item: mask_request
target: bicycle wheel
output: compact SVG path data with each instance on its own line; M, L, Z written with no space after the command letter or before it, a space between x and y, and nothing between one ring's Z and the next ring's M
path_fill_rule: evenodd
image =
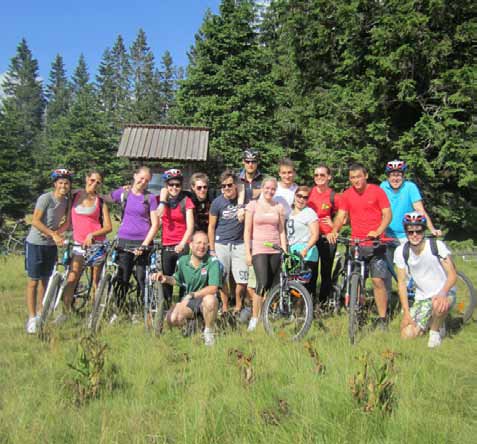
M95 299L92 311L89 319L88 328L95 333L99 332L100 324L102 319L110 298L110 294L113 288L112 283L112 277L110 273L106 273L100 281L96 292Z
M363 291L361 279L360 275L357 273L352 273L350 281L350 297L348 309L349 322L348 329L349 337L351 344L355 343L357 334L359 329L359 302L363 297Z
M165 315L167 307L167 303L164 297L163 289L162 284L158 282L154 282L151 289L152 291L152 306L150 309L150 313L152 322L152 326L154 334L158 336L162 333L165 319Z
M280 284L271 289L265 299L263 307L263 324L268 334L290 339L295 340L299 340L307 333L311 326L313 317L313 305L311 297L308 291L301 283L294 281L288 281L288 288L281 290Z
M48 284L43 300L41 313L40 316L38 328L38 334L41 336L43 333L43 329L48 319L52 314L55 307L55 303L63 281L63 277L60 273L56 272L50 277Z
M471 281L464 273L457 271L456 294L456 302L450 310L450 314L452 318L457 318L461 319L463 323L469 322L472 318L473 312L477 305L477 298L475 290Z
M92 286L92 267L86 267L81 274L80 278L76 286L74 293L72 305L72 309L76 312L81 311L85 306L89 300L89 298Z

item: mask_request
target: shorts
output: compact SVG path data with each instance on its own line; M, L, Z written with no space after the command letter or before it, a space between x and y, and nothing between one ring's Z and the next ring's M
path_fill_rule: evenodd
M38 245L25 242L25 268L29 279L38 280L48 279L51 275L54 269L57 259L57 246L43 245Z
M201 311L202 302L203 298L199 297L200 298L194 298L189 300L187 304L187 308L188 306L189 310L190 308L196 317Z
M249 266L248 269L248 281L247 286L252 289L255 289L257 284L256 279L255 271L253 267L254 266Z
M98 266L104 263L106 258L106 249L100 246L96 246L94 251L90 249L88 253L88 261L87 265L92 266ZM80 244L74 243L72 250L72 254L77 257L82 261L86 256L87 250L83 248Z
M227 282L231 272L237 284L247 284L248 280L248 268L245 257L245 246L243 243L235 245L233 244L222 244L216 243L215 246L216 256L223 265L224 275L226 278L225 282Z
M429 298L415 301L410 310L410 316L421 330L425 331L428 329L430 320L432 316L432 298ZM449 291L448 298L450 303L450 307L454 306L456 299L456 292L454 288Z
M377 278L386 279L389 273L388 265L386 259L386 247L381 246L376 248L372 247L360 247L360 255L367 260L369 273L372 278Z

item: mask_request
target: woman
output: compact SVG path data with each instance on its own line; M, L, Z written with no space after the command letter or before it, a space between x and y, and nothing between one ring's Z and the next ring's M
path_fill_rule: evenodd
M332 231L333 225L333 217L339 206L339 196L328 186L332 178L330 168L324 164L320 164L315 168L314 175L314 179L315 185L311 191L308 202L308 206L316 212L319 220L319 230L320 236L316 245L318 250L321 267L320 273L321 277L321 285L317 302L316 299L315 290L312 294L315 303L318 302L322 305L328 301L331 289L331 276L336 248L336 244L330 244L325 236ZM318 261L312 269L312 278L311 282L314 286L316 291L316 282L318 274Z
M102 242L106 239L106 235L112 231L112 225L109 210L107 205L99 195L99 190L103 181L103 175L95 169L86 174L85 188L80 190L76 190L72 195L70 218L73 232L73 237L74 245L72 250L73 254L70 273L67 278L68 284L64 293L64 301L66 312L71 311L74 290L81 273L84 262L84 255L85 249L89 248L93 244ZM102 266L102 262L96 264L93 268L93 287L95 291L99 280Z
M158 218L156 213L157 205L157 197L145 191L152 176L150 169L145 166L140 166L134 174L132 187L127 191L123 188L119 188L111 193L110 198L113 202L120 203L123 209L122 220L118 232L118 247L131 250L135 249L135 254L121 250L118 254L119 278L125 290L127 288L134 265L136 265L136 275L142 296L144 291L145 281L145 269L149 255L143 253L140 247L146 247L151 244L159 228ZM119 300L118 305L124 304L125 300Z
M318 240L319 236L319 229L318 218L314 210L307 206L310 190L309 186L300 186L296 189L291 212L286 222L286 228L288 243L292 252L300 254L303 258L307 267L311 270L317 268L318 254L318 250L315 244ZM316 278L315 281L310 281L306 286L312 296L316 288Z
M162 261L163 271L165 275L173 275L178 258L182 255L188 253L188 243L194 231L194 204L182 189L183 181L183 176L181 171L177 169L171 169L164 172L163 177L165 181L167 190L167 201L161 201L162 244L163 248ZM172 287L166 285L164 288L164 295L170 302L172 299Z
M287 243L285 229L285 212L283 206L273 200L277 187L277 179L269 177L262 181L261 194L258 200L249 202L246 208L244 235L247 265L253 265L256 277L256 288L253 303L252 317L249 322L248 331L254 331L257 325L265 293L279 282L280 260L280 252L272 248L264 246L264 242L272 242L279 245L286 251Z

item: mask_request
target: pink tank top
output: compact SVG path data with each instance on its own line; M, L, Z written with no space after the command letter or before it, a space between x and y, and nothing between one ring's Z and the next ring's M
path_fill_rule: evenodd
M283 214L284 210L281 204L276 204L267 212L254 200L247 205L246 209L253 215L252 238L252 255L263 254L277 254L280 252L269 247L263 246L264 242L271 242L280 245L279 224L279 214Z
M73 230L73 239L77 244L82 244L88 234L97 231L101 229L100 216L100 211L101 211L99 198L97 196L94 206L90 207L86 207L78 204L78 200L82 192L78 192L74 198L71 211L71 218ZM101 236L95 237L95 241L104 241L107 236L103 235Z

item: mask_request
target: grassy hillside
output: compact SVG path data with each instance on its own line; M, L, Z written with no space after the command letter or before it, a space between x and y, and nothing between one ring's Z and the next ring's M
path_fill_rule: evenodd
M291 344L266 336L261 327L255 334L240 331L221 336L213 349L207 349L199 337L183 338L179 331L169 331L160 340L145 333L142 325L122 324L106 327L100 338L105 345L103 370L86 377L70 367L86 368L79 349L83 320L77 319L52 332L47 342L25 334L24 275L22 258L0 258L0 443L255 443L463 443L475 442L477 428L477 323L472 323L445 341L440 349L429 350L425 338L412 342L401 342L398 333L399 319L394 320L388 333L368 332L355 347L348 344L346 317L324 319L322 328L315 324L305 342ZM364 369L362 355L367 352L367 362L382 376L387 375L381 385L383 401L390 400L390 412L382 412L378 407L367 413L352 395L350 379ZM97 375L98 398L88 400L82 391ZM384 351L395 351L394 364L381 371L380 366L387 361L381 356ZM476 280L475 263L457 264Z

